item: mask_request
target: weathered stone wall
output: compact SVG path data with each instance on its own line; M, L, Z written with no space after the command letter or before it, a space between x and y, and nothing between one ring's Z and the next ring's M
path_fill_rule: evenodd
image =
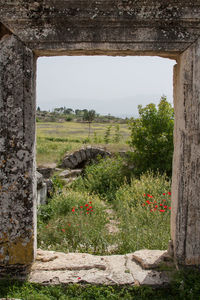
M10 1L0 0L0 176L0 266L23 264L28 265L33 261L35 248L35 218L36 207L35 194L36 190L34 174L35 112L35 63L34 56L51 55L92 55L96 54L113 55L159 55L177 60L174 79L175 117L176 121L174 138L175 146L173 174L171 231L176 261L181 264L200 264L200 196L200 97L200 0L136 0L36 0L28 0Z
M32 53L20 40L13 35L6 34L0 41L0 271L2 266L19 264L28 265L33 261L34 257L36 234L35 209L35 164L34 166L35 147L35 60Z
M174 145L173 180L173 200L172 207L171 230L176 260L180 263L185 264L200 265L200 176L200 38L195 43L186 50L178 59L178 63L175 67L174 78L174 93L175 115Z
M175 55L185 50L199 36L200 22L200 0L170 0L166 1L160 0L78 0L40 0L34 1L28 0L10 1L0 0L0 20L5 25L23 41L29 48L33 49L38 56L45 55L72 54L104 54L119 55L119 49L123 55L132 54L142 54L155 55L155 51L161 55Z

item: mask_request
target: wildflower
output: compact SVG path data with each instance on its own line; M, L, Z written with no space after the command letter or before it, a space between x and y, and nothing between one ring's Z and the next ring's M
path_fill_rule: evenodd
M89 214L89 212L86 213Z
M161 204L160 202L160 206L163 206L162 202Z
M146 196L146 194L143 195Z
M92 207L93 206L89 206L90 210Z
M166 212L165 211L164 209L162 209L158 211L162 212Z
M168 207L169 210L171 210L171 207Z
M89 209L91 208L87 208L87 211L91 210Z
M167 207L165 204L164 206L165 210Z
M164 192L163 195L166 195Z
M75 209L73 207L72 212L75 212Z
M80 277L76 278L79 280L82 278Z
M158 208L158 205L155 205L155 208Z
M169 193L167 194L171 196L171 192L167 192Z
M167 199L163 199L164 203L166 200Z
M83 208L83 206L80 206L80 208Z
M150 201L149 200L145 201L149 204L150 204Z
M89 201L89 205L90 204L93 202Z
M87 204L85 204L85 207L90 206Z
M63 233L64 231L65 233L65 229L61 229Z
M142 206L145 206L145 203L143 203Z

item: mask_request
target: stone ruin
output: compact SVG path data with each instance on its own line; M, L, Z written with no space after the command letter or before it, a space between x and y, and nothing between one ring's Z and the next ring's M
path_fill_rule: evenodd
M36 189L35 166L35 131L36 61L39 56L68 55L110 55L114 56L141 55L151 55L174 59L177 63L174 68L174 100L175 114L172 197L171 236L174 261L181 265L200 265L200 122L200 0L165 1L161 0L100 0L96 1L76 0L61 0L57 1L37 0L28 0L10 1L0 0L0 271L3 275L9 270L24 272L34 262L36 254Z

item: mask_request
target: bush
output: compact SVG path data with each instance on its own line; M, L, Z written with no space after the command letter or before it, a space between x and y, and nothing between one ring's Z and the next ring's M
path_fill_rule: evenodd
M156 175L148 172L147 174L143 174L140 179L132 179L131 184L125 184L117 191L114 203L120 224L120 232L118 238L119 243L118 252L122 254L127 253L146 248L147 249L167 249L170 236L170 228L171 196L170 189L171 183L167 180L166 176Z
M129 122L129 127L131 131L131 141L129 141L129 145L133 148L133 152L130 155L130 159L134 166L134 173L138 175L149 170L156 171L158 170L162 173L166 172L170 176L172 172L173 141L174 113L174 111L170 103L167 102L166 97L162 96L157 110L155 104L150 104L143 108L140 104L138 107L139 113L139 118L132 118Z
M126 180L126 176L123 159L120 157L113 158L99 159L99 162L95 164L86 167L84 177L79 179L75 181L72 187L77 189L81 191L84 190L88 191L89 193L93 193L97 194L102 198L111 201L114 199L116 191Z
M107 215L105 211L105 207L101 202L97 196L89 196L86 192L81 194L79 192L69 191L69 192L57 195L51 200L49 204L40 207L38 222L38 247L45 249L50 249L55 251L72 252L78 251L79 252L86 252L96 254L106 253L106 250L110 242L110 238L107 231L105 230L105 226L108 221Z

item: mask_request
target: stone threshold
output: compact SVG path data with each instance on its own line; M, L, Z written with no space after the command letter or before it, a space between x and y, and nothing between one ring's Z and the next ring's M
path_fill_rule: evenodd
M169 266L170 264L172 270L173 265L167 251L155 250L146 250L146 249L123 255L97 256L85 253L66 253L50 251L46 251L39 249L37 252L37 257L31 268L28 278L29 282L42 284L43 285L52 285L76 283L83 284L108 285L135 285L139 286L145 285L155 287L167 286L170 281L170 276L171 272Z

